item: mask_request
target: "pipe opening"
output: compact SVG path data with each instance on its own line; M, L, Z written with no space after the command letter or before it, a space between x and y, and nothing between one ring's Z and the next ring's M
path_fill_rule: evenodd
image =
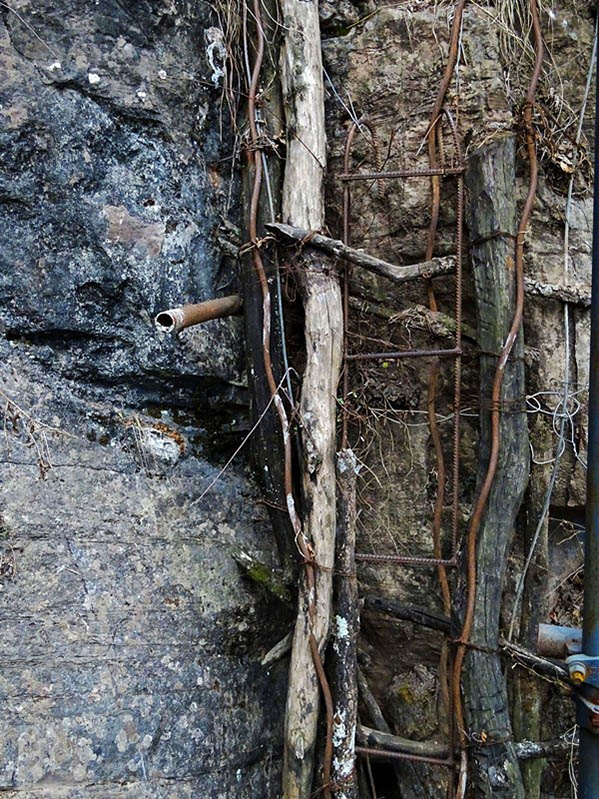
M174 317L168 312L161 312L155 317L155 322L158 327L166 332L170 332L174 330L176 323Z

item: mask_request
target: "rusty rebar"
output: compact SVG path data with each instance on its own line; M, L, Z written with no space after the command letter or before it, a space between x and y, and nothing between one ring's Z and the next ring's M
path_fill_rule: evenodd
M454 768L455 764L453 760L438 758L430 756L413 754L369 747L356 746L354 751L358 754L384 760L405 760L425 763L450 768Z
M478 532L497 469L500 445L500 403L501 391L506 365L519 332L522 319L524 300L523 257L524 240L536 193L538 170L534 132L532 128L532 111L543 59L543 46L537 0L530 0L536 54L535 65L527 93L524 120L526 128L526 140L529 163L529 187L516 238L515 259L516 287L516 305L510 329L499 357L492 388L491 433L491 450L486 474L472 514L467 537L467 602L462 627L455 655L452 690L453 694L457 729L461 747L465 749L467 742L461 696L461 674L466 650L473 626L476 595L476 548Z
M356 553L355 557L356 561L379 563L393 563L403 565L426 566L440 566L452 568L456 567L458 561L454 558L447 559L432 557L405 556L392 554L364 553Z
M350 361L373 360L395 360L416 358L439 357L458 358L462 353L461 349L455 348L449 349L429 349L407 350L379 352L354 353L346 355L346 359Z
M427 134L429 159L429 169L409 169L350 172L350 156L353 140L360 125L356 122L350 129L346 142L343 173L340 177L343 187L344 242L349 245L351 201L350 185L353 181L403 179L431 177L432 195L431 219L428 233L425 258L431 260L437 229L440 205L440 176L457 175L456 222L456 273L455 312L456 328L455 347L451 349L419 350L373 353L349 353L348 348L349 272L346 264L344 283L345 342L344 348L345 362L343 386L344 392L342 442L347 447L348 425L348 370L350 361L379 360L396 360L422 357L435 359L430 377L427 404L428 418L436 459L438 480L432 528L434 558L356 553L356 561L376 563L393 563L409 566L437 566L445 611L449 614L451 599L446 569L457 566L457 548L459 528L459 495L462 319L463 179L464 167L459 136L452 116L443 106L457 60L461 22L466 0L457 0L450 40L449 56L433 109ZM436 397L438 377L438 358L454 357L452 485L451 495L452 507L451 535L452 557L442 558L440 535L445 492L446 474L444 455L436 415ZM445 147L442 134L442 120L446 118L451 130L458 165L448 167L445 163ZM450 747L453 741L453 697L447 679L443 691L448 714ZM437 311L437 304L431 280L426 283L430 311ZM442 659L441 670L446 674L451 670L447 646ZM448 796L452 797L454 793L453 779L449 781ZM441 155L441 163L437 162L436 141ZM364 751L362 752L381 757L380 753ZM455 765L451 757L447 765Z
M419 169L348 173L343 173L338 176L341 181L348 182L366 180L397 179L401 178L405 179L423 177L430 177L435 176L442 177L463 174L465 167L462 165L454 167L434 167Z

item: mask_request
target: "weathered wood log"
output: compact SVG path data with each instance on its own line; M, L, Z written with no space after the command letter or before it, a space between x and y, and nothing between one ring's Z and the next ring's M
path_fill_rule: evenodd
M542 758L551 759L559 759L568 758L571 754L573 749L577 749L578 744L567 741L560 738L552 741L543 741L539 742L533 741L523 740L515 744L516 751L519 759L524 760L530 760Z
M251 457L255 475L265 500L282 566L288 579L297 573L298 560L293 528L289 518L284 487L284 445L280 419L271 397L264 360L263 321L264 300L261 286L252 262L251 250L242 257L241 282L244 310L246 358L250 407L250 422L255 424L270 402L271 406L251 437ZM272 21L276 16L276 0L265 0L266 12L262 23L265 29L267 57L262 68L262 84L270 86L263 98L269 112L265 116L265 132L271 140L276 140L283 135L281 93L274 71L278 58L280 39L278 28ZM277 311L279 307L277 289L275 252L264 250L263 259L270 295L271 334L269 344L273 373L277 385L285 374L282 322ZM264 222L272 218L270 198L274 205L275 216L280 212L281 160L265 149L263 155L271 185L270 197L264 178L258 202L257 217L257 236L265 235ZM242 207L244 211L244 230L248 232L254 176L253 159L249 158L242 175ZM250 19L251 35L256 35L254 22Z
M304 253L298 283L304 305L306 358L300 403L302 434L305 508L302 549L309 548L310 560L306 568L306 578L301 585L290 667L285 726L283 777L283 799L310 799L321 686L326 690L326 684L318 670L329 632L336 523L335 456L336 419L336 392L341 368L343 344L343 319L341 293L333 267L312 251ZM288 135L282 205L282 222L308 230L324 227L324 172L326 164L326 144L324 120L324 96L318 3L301 0L280 0L281 26L284 33L282 56L282 83ZM324 786L324 797L330 794L330 786ZM327 718L327 731L332 719Z
M330 681L333 698L333 741L332 782L338 788L335 796L339 799L357 799L358 793L357 773L355 767L355 739L358 704L357 661L357 640L359 625L358 589L355 569L356 505L356 482L358 467L357 460L352 450L346 449L337 454L337 526L333 607L334 620L330 651Z
M378 730L386 734L391 734L391 730L386 720L383 715L379 705L371 691L366 678L362 670L358 666L357 675L360 696L372 722ZM392 764L396 779L398 788L401 793L404 774L403 765L397 762ZM359 731L362 725L359 726L357 731Z
M389 734L391 731L374 696L371 691L362 669L358 666L357 671L357 677L360 695L365 706L371 721L375 724L378 729Z
M426 741L418 741L404 738L385 732L369 728L361 725L359 732L360 744L368 746L379 746L390 751L402 752L419 756L430 757L445 759L448 757L448 749L447 745Z
M510 412L500 414L500 442L499 461L478 535L476 559L477 575L474 618L470 641L477 647L468 650L463 684L463 697L470 740L476 742L484 731L485 744L471 747L473 778L478 797L524 799L522 778L513 742L505 681L497 651L499 643L499 618L508 547L528 477L529 455L526 409L520 405L525 394L523 354L523 337L520 331L504 373L501 402L509 406ZM495 231L512 231L516 226L515 183L515 143L513 137L506 137L471 154L465 178L470 197L467 219L472 241L472 259L478 319L478 339L481 349L480 365L481 409L488 408L497 361L513 319L515 303L514 246L510 238L493 236ZM479 485L487 471L491 443L490 413L481 412ZM455 609L458 619L463 614L458 590Z
M433 311L421 305L414 305L404 311L398 311L381 304L369 301L357 296L349 296L349 307L370 316L376 316L397 325L409 324L410 328L424 331L434 338L446 338L455 339L456 331L456 323L454 317L439 311ZM462 337L476 342L476 333L470 326L462 324Z
M396 600L384 598L369 594L363 597L364 607L368 609L379 610L402 620L412 622L418 625L439 631L447 635L450 633L450 619L422 608L416 606L403 604Z
M350 247L339 240L332 239L319 233L285 224L269 223L265 228L280 240L287 243L316 248L334 257L343 259L368 271L391 280L397 283L424 277L428 278L453 273L455 269L455 256L435 257L430 260L415 264L403 266L392 264L369 254L367 252Z
M262 666L267 667L272 665L287 655L291 650L293 638L293 631L291 630L287 635L273 646L263 657L261 661Z

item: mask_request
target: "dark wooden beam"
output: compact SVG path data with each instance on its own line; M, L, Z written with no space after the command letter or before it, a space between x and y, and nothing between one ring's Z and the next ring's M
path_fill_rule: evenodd
M277 411L271 399L264 362L263 325L264 302L261 286L253 264L251 250L242 255L241 290L243 299L245 330L245 343L251 423L255 424L270 403L270 407L251 437L251 458L255 476L264 497L285 576L285 582L293 582L299 565L294 540L294 531L290 522L284 488L284 449L281 425ZM264 97L266 107L265 135L272 140L278 140L284 135L281 90L274 71L279 59L280 32L272 21L277 15L275 0L266 0L265 28L267 55L262 72L262 83L271 87ZM279 384L285 373L282 321L278 312L279 306L276 253L263 251L263 260L270 292L270 312L271 320L270 355L275 380ZM280 159L266 149L263 156L267 164L275 215L279 213L282 180ZM254 177L253 167L244 159L245 165L242 176L243 235L247 238ZM258 207L257 230L259 238L265 235L264 223L272 218L268 191L263 178Z
M377 610L387 613L395 618L446 634L450 633L451 622L449 618L420 607L411 605L405 605L400 602L372 595L366 595L363 599L364 607L371 610ZM523 667L533 671L540 676L565 684L569 683L568 672L564 665L537 654L517 644L509 642L500 636L498 640L498 651L507 656Z
M473 744L471 750L472 779L480 799L524 799L524 787L513 740L505 678L498 652L500 612L508 552L529 473L528 416L522 400L525 395L524 344L521 329L505 366L500 403L498 464L477 536L475 610L470 640L471 646L466 657L462 686L467 731ZM493 235L496 230L516 231L515 159L514 137L505 137L472 153L469 158L465 181L469 196L466 218L472 243L471 253L478 323L478 340L480 347L480 404L481 410L478 476L479 488L487 472L492 441L490 400L498 359L514 317L516 297L514 240ZM465 598L459 590L455 594L454 614L462 618ZM483 745L476 745L483 731L486 737Z

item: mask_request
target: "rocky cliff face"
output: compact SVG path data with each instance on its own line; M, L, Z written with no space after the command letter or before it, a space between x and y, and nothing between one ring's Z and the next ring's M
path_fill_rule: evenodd
M280 636L281 611L241 577L230 553L241 546L271 561L271 533L242 454L203 498L201 496L247 430L240 320L215 321L175 339L158 337L151 319L161 308L234 291L236 275L216 242L217 228L237 199L228 159L232 142L221 134L220 99L224 52L218 20L210 4L201 2L49 2L1 8L0 45L0 401L3 429L0 458L1 696L4 710L0 750L0 790L14 797L251 797L275 795L285 667L266 674L258 660Z
M222 222L237 219L238 180L231 156L234 146L222 94L227 32L213 4L194 0L20 1L0 6L0 601L2 624L0 695L5 709L0 746L0 788L8 797L88 798L277 797L286 663L264 672L259 659L289 628L285 611L241 577L231 555L241 547L274 564L272 533L243 452L204 495L248 429L241 324L235 319L214 321L174 339L157 336L151 317L168 306L235 291L236 273L219 240ZM425 166L422 142L445 60L452 2L383 2L322 2L330 167L327 202L330 229L340 236L342 152L350 114L368 113L377 130L380 163ZM538 491L543 494L556 444L552 426L564 376L563 303L538 287L563 283L564 190L575 151L572 146L592 39L591 2L543 2L542 26L551 53L541 85L537 115L542 173L526 250L527 292L525 324L528 405ZM354 370L350 390L361 423L352 429L352 443L365 464L360 487L360 549L430 555L430 525L436 480L434 453L426 422L427 369L389 366ZM519 107L531 64L517 3L468 3L457 72L448 96L468 153L497 137L521 135ZM444 740L437 713L439 636L369 609L362 614L361 663L393 731L408 737ZM571 307L571 419L552 509L548 614L560 623L577 623L580 507L584 504L584 394L588 380L588 313L582 300ZM430 201L427 180L395 186L364 184L354 192L353 243L398 264L423 258ZM421 286L402 289L355 274L352 284L352 331L367 341L402 347L447 344L422 309L427 297ZM467 520L475 487L479 404L476 321L467 266L461 524ZM568 282L583 299L589 293L591 208L584 140L572 206ZM360 566L361 590L440 609L440 594L434 573ZM442 776L427 767L402 767L403 798L443 796ZM436 255L453 251L455 182L445 181ZM444 448L450 446L451 373L441 373L438 404ZM441 310L451 314L452 279L438 279L435 284ZM395 797L395 776L381 768L377 775L380 791ZM357 139L355 163L374 158L367 142ZM522 199L526 186L523 160L514 190ZM513 561L519 567L525 551L518 539ZM555 733L549 713L542 736ZM535 520L539 509L529 504L524 512Z

